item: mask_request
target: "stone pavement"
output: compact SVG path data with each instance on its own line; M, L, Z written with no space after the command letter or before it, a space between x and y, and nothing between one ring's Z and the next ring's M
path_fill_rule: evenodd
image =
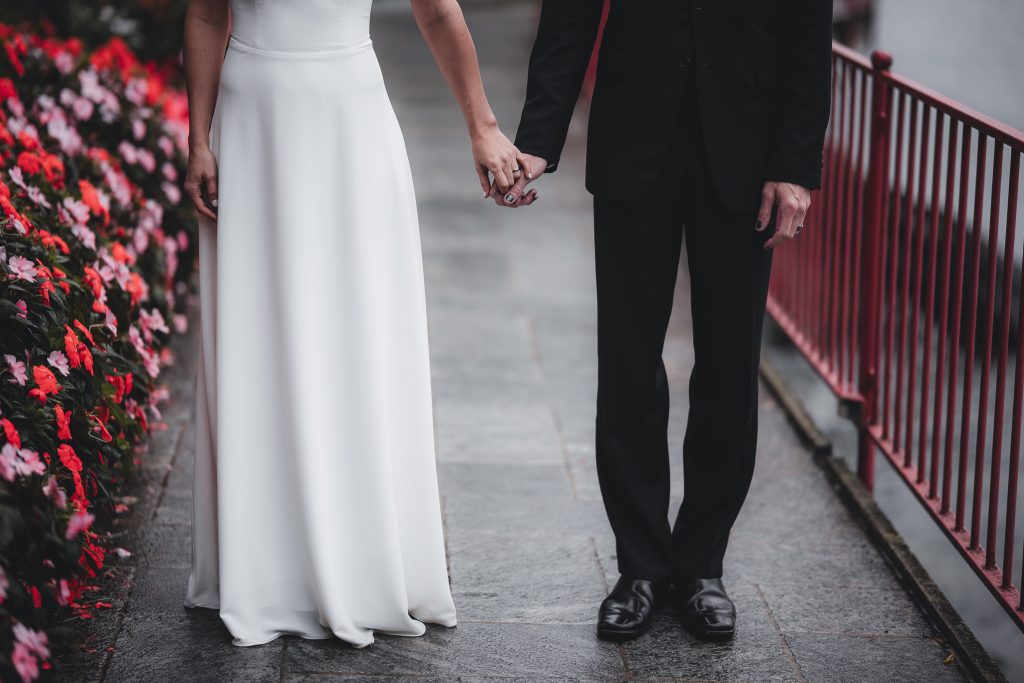
M582 188L583 120L575 121L561 170L539 182L541 200L530 209L501 210L480 199L459 114L417 33L406 6L378 5L374 21L374 39L409 146L419 194L428 293L440 480L452 583L461 623L454 629L431 627L422 639L383 637L361 652L335 642L283 638L262 647L236 648L213 611L185 611L180 605L188 573L194 336L179 341L180 366L173 374L174 404L167 410L168 429L157 436L146 470L146 490L124 542L137 554L120 568L113 609L90 626L86 651L67 661L66 680L145 681L453 680L712 681L961 681L958 668L944 664L947 651L833 492L791 430L779 406L763 391L759 462L750 496L735 528L726 563L726 580L741 615L733 643L703 644L684 634L671 611L661 613L651 634L621 646L598 641L593 630L597 606L616 577L614 545L601 504L594 466L595 320L589 197ZM534 19L532 1L467 5L489 94L510 135L517 122ZM681 447L687 404L685 389L691 363L686 275L682 276L665 358L673 388L673 491L681 492Z

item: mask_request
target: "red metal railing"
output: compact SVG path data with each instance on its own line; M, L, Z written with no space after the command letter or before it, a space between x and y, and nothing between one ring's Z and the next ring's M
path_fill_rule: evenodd
M826 140L824 181L806 222L810 228L775 254L768 311L838 396L860 430L858 473L869 489L873 486L875 450L883 454L1020 628L1024 629L1024 602L1014 577L1015 559L1024 564L1024 543L1018 531L1022 409L1024 405L1024 298L1021 294L1022 241L1017 239L1024 134L890 72L891 58L879 51L869 60L836 43L833 53L833 112Z

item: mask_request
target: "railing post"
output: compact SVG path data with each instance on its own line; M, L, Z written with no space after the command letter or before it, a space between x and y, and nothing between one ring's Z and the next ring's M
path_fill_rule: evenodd
M869 490L874 488L874 451L869 432L870 427L877 421L878 401L878 384L879 329L882 312L880 284L883 272L884 197L887 191L891 126L890 118L892 85L887 75L893 60L888 53L876 50L871 57L873 69L873 88L870 125L870 157L867 179L868 194L863 231L863 254L861 283L864 288L862 304L859 313L860 340L859 377L859 392L864 402L859 416L858 475Z

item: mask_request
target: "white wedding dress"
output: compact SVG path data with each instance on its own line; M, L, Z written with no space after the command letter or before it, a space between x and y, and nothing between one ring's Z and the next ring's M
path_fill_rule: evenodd
M211 146L220 166L218 223L201 218L199 234L201 309L193 518L193 563L184 605L217 609L237 645L256 645L288 633L308 638L337 637L359 647L373 643L374 632L410 636L424 634L424 621L454 627L456 616L448 581L435 465L425 299L416 207L407 153L368 34L371 0L231 0L232 24L211 131Z

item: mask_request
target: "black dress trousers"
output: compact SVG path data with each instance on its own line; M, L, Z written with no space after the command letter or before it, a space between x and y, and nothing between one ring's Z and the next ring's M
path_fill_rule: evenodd
M594 198L599 374L596 427L596 450L599 479L606 510L616 537L619 571L626 576L651 580L720 577L729 533L748 491L754 466L757 431L758 364L772 252L762 247L774 228L774 220L763 233L755 230L756 212L735 212L724 207L710 180L691 72L665 166L644 199L625 201L603 194ZM690 408L684 443L684 499L672 528L669 524L668 384L662 357L683 240L691 283L691 308L695 361L689 385Z

